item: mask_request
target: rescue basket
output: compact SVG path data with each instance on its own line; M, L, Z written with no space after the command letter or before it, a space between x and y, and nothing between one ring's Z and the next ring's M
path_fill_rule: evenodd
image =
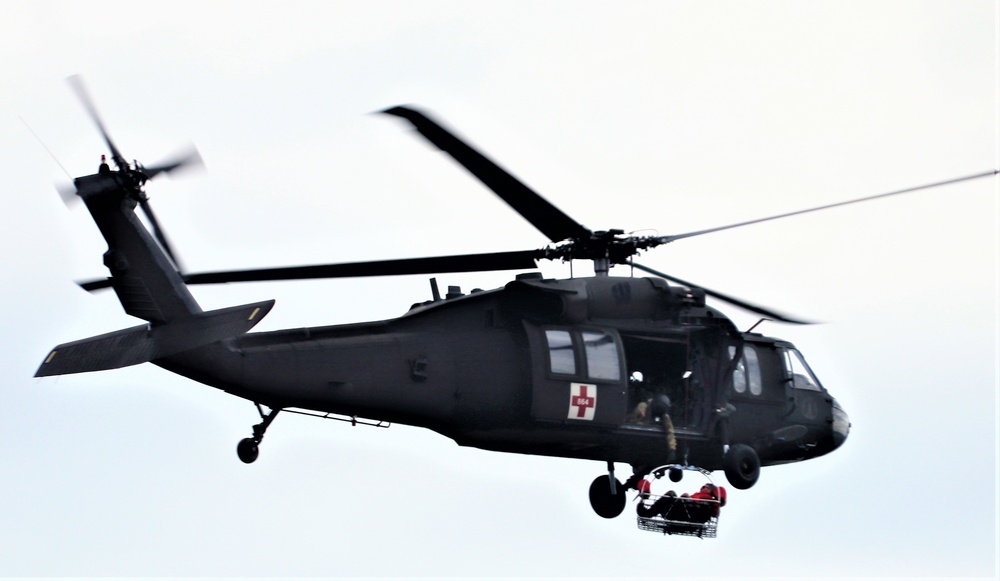
M638 484L637 525L640 530L672 535L694 536L701 538L716 538L720 508L726 504L726 492L724 488L713 483L709 472L699 467L670 464L655 469ZM679 481L685 471L696 472L705 477L707 482L700 491L692 495L662 489L668 486L659 480L671 473L671 480ZM653 491L662 490L658 493Z

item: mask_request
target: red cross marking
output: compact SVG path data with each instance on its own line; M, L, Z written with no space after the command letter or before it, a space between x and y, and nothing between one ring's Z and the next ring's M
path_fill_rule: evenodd
M577 407L577 417L581 418L585 417L587 409L595 407L595 398L588 396L587 385L580 385L580 395L574 395L571 399L571 406Z

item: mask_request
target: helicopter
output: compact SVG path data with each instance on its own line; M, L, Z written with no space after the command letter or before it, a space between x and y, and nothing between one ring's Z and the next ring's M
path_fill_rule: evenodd
M619 229L589 230L428 115L408 105L385 109L455 160L550 240L550 245L539 249L316 265L192 273L183 272L144 191L152 178L201 163L196 151L151 168L126 160L111 138L82 81L74 76L70 83L109 148L114 169L103 156L97 173L75 178L73 195L82 199L109 247L102 259L111 276L79 284L88 291L112 288L126 313L145 322L137 326L59 345L46 354L35 377L109 370L147 362L254 403L261 419L237 445L237 457L247 465L257 460L265 433L281 411L378 427L400 424L430 429L463 445L491 451L592 460L607 467L589 486L590 504L599 517L614 518L623 512L628 492L658 466L694 467L705 472L723 470L733 488L748 490L758 481L762 467L813 459L834 451L846 442L851 425L848 414L821 382L792 343L739 328L706 300L710 297L778 322L799 324L808 322L681 279L635 262L637 254L678 240L809 212L996 175L995 170L921 186L678 235L636 236ZM432 277L430 300L417 302L395 319L264 332L250 332L274 306L273 299L204 312L191 293L190 285L238 282L524 270L502 288L464 292L452 286L443 295ZM539 260L592 261L595 276L548 279L535 271ZM625 265L653 276L611 276L612 265ZM616 463L628 464L633 472L623 483L614 474ZM670 479L678 482L684 471L671 468Z

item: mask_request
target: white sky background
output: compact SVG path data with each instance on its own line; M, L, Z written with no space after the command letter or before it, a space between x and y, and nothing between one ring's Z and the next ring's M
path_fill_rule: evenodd
M764 324L763 332L793 341L852 417L852 434L840 451L813 461L765 469L753 490L732 492L715 540L664 537L636 530L630 507L615 521L594 516L587 500L589 482L605 469L600 463L467 450L429 431L401 426L378 430L285 415L272 424L255 465L240 464L234 446L259 419L253 405L150 366L36 381L31 376L51 346L137 324L111 294L87 295L72 281L105 276L100 256L107 247L82 205L67 211L51 184L69 179L20 121L23 117L72 176L93 173L105 146L63 79L82 73L116 142L126 156L151 164L194 141L207 162L208 172L155 182L147 188L161 222L190 271L526 249L546 245L546 238L396 118L368 114L399 103L423 106L586 227L679 233L985 171L997 167L997 4L993 2L397 2L17 3L0 20L0 159L4 160L3 289L0 409L0 576L62 575L577 576L989 576L997 574L997 407L998 185L991 179L685 240L642 256L644 264L737 296L826 323L810 327ZM392 318L430 295L427 276L200 287L194 293L206 310L276 297L277 305L258 330ZM441 285L500 287L513 273L438 276ZM756 318L721 304L741 329ZM545 264L546 276L569 276L565 264Z

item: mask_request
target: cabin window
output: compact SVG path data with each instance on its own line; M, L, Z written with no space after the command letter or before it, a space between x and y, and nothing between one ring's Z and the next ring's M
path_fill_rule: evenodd
M820 391L819 383L805 362L800 352L794 349L786 349L784 351L786 370L793 383L794 388L807 390Z
M747 391L747 376L745 358L741 357L736 366L733 372L733 388L736 393L743 394ZM735 356L736 348L733 346L729 346L729 353L730 357Z
M576 371L575 357L570 332L565 330L554 330L550 329L545 332L549 353L550 369L552 373L556 374L575 375Z
M764 383L760 377L760 361L757 357L757 350L749 345L743 346L743 356L747 362L747 383L750 387L750 393L754 395L761 395L764 391Z
M744 394L749 390L751 395L758 396L762 394L763 388L760 365L756 348L746 343L743 348L743 356L733 373L733 388L736 393L740 394ZM729 349L730 356L734 356L736 348L731 346Z
M587 364L589 378L604 380L620 380L620 366L617 346L613 336L607 333L599 331L584 331L582 335Z
M751 394L757 396L761 395L763 390L763 385L760 365L757 352L754 347L748 345L744 347L744 354L747 364L749 389Z

